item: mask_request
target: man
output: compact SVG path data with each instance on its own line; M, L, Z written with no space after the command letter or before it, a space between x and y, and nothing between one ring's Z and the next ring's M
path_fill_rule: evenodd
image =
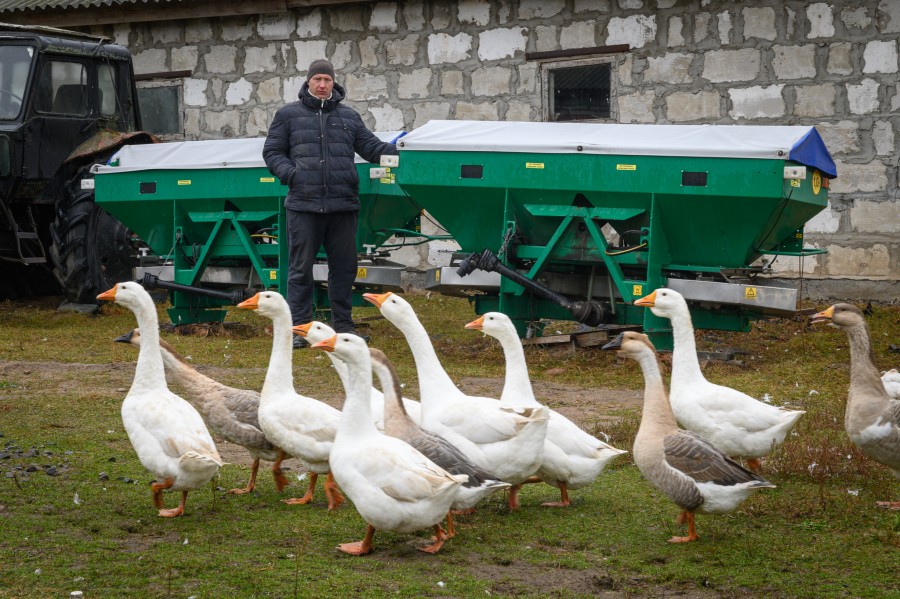
M334 81L334 68L329 61L321 59L311 62L297 101L289 103L277 111L269 129L262 154L268 168L289 190L285 200L290 258L287 297L294 325L312 321L312 301L314 290L313 267L318 249L324 245L328 266L328 295L332 313L332 326L338 332L356 333L351 316L352 302L352 287L357 271L356 234L360 204L358 196L359 181L354 160L354 152L371 162L378 163L382 154L398 154L395 144L382 142L366 128L359 114L341 103L345 96L345 89ZM307 346L306 341L297 335L294 339L294 348Z

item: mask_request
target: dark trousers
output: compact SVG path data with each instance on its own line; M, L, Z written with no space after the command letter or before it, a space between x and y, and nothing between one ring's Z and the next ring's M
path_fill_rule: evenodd
M332 313L332 327L338 332L345 332L353 329L352 315L352 286L357 274L356 232L358 211L327 213L304 212L287 209L286 213L290 248L290 258L287 295L294 325L304 324L313 320L312 302L314 290L313 267L319 247L323 245L327 256L328 272L328 295Z

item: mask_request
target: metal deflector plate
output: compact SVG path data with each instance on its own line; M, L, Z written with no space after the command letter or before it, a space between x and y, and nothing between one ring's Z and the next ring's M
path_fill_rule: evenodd
M467 295L466 291L499 291L501 277L500 273L476 270L463 278L456 274L457 266L428 269L425 274L425 289L448 295Z
M750 309L755 312L776 316L785 316L797 314L797 290L792 288L772 287L738 283L725 283L705 281L674 279L669 279L666 286L681 293L687 300L726 305L735 305Z

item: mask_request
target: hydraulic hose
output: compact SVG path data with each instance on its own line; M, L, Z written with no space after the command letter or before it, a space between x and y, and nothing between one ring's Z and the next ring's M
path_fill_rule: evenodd
M170 281L160 280L158 276L148 273L144 273L143 279L138 282L147 289L161 288L171 290L223 300L232 305L236 305L241 302L250 297L255 291L248 295L249 290L239 289L228 291L221 291L180 284Z

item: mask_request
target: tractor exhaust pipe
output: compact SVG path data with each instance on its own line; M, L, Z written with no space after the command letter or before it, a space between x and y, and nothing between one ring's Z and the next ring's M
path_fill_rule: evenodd
M160 288L213 298L226 301L232 305L236 305L250 297L247 293L248 290L239 289L231 291L220 291L180 284L170 281L160 280L159 277L150 273L144 273L143 279L138 281L144 288L149 289Z
M591 326L596 326L603 323L605 319L605 311L601 303L592 300L582 301L574 301L522 275L516 271L502 264L490 249L485 249L480 254L472 253L462 261L457 269L458 276L463 277L478 269L490 272L496 272L529 290L536 295L542 298L553 302L568 310L576 321Z

